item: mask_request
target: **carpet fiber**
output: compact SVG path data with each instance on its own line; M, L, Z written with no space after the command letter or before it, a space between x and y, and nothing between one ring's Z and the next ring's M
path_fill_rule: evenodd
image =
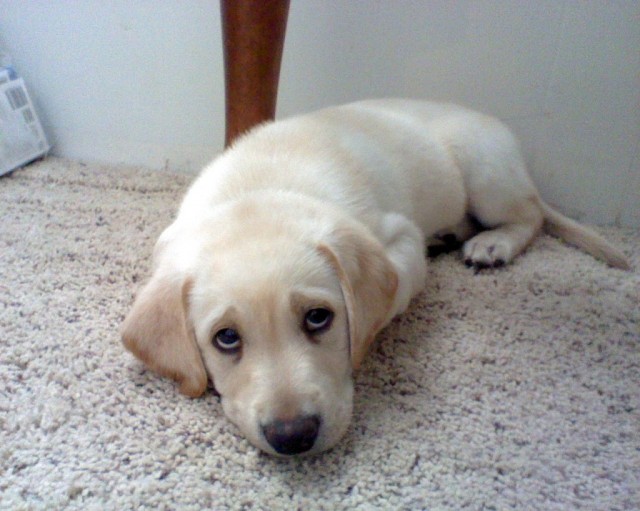
M428 285L404 316L396 319L381 335L357 377L354 419L347 436L333 450L313 458L280 460L254 449L225 418L217 397L210 393L195 401L178 394L173 383L148 372L120 346L118 330L136 289L148 278L153 242L171 219L191 177L128 167L108 167L48 159L0 179L1 210L0 245L0 508L16 510L233 509L472 509L609 510L638 509L640 488L640 230L600 229L628 254L635 271L616 271L548 236L542 236L511 266L474 275L452 253L430 262Z

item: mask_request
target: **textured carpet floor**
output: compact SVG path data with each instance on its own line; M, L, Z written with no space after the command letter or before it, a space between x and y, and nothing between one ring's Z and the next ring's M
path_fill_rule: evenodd
M452 254L431 262L427 287L408 312L385 330L357 378L354 421L345 439L330 452L308 459L278 460L256 451L225 418L214 394L193 401L178 394L172 383L149 373L119 346L118 329L135 291L148 275L152 243L172 216L191 177L137 169L100 167L49 159L0 179L0 508L16 510L233 509L472 509L609 510L638 509L640 494L640 231L601 229L629 255L636 270L629 273L613 270L550 237L541 237L514 265L475 276Z

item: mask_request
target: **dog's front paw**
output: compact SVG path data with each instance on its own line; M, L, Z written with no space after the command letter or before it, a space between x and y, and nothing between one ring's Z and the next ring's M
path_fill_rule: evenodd
M511 261L513 257L513 248L508 237L504 236L499 233L492 231L486 231L475 236L464 244L463 253L464 261L467 266L472 267L477 271L488 268L495 268L500 267Z

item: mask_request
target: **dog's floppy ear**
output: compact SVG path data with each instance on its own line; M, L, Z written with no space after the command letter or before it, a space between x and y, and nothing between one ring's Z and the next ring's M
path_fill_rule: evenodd
M164 276L157 272L136 298L132 308L122 325L122 340L125 347L150 368L160 374L171 378L178 382L180 392L191 397L198 397L205 391L207 384L207 375L188 320L188 296L191 286L190 279L176 279Z
M333 233L329 242L320 244L319 249L329 260L337 272L345 301L348 317L352 367L358 369L376 335L385 325L392 307L398 284L398 277L382 246L364 227L358 226L340 227Z

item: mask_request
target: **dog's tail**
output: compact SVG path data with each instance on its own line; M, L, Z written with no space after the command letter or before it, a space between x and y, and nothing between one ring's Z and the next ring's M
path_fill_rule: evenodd
M621 251L614 247L601 236L593 230L563 215L559 212L540 200L540 204L544 217L544 229L547 233L560 238L570 244L582 249L594 257L603 261L615 268L626 270L630 270L631 266L626 257Z

